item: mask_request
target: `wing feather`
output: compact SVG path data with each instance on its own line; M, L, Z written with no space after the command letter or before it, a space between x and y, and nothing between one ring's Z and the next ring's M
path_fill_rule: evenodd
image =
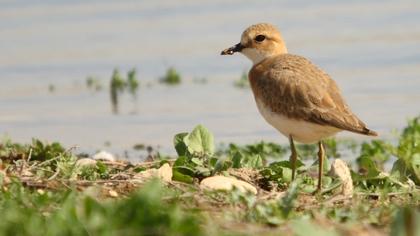
M375 135L376 133L366 128L366 125L355 115L352 112L342 97L339 89L335 82L324 72L308 60L303 57L289 54L283 54L267 60L253 67L250 73L250 80L253 90L264 103L272 108L273 112L278 112L284 114L290 118L312 122L322 125L326 125L358 133L370 135Z

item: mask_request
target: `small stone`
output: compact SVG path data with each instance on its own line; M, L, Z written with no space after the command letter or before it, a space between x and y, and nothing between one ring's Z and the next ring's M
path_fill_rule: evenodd
M92 159L97 160L102 160L107 161L114 162L116 159L113 154L110 153L105 151L101 151L92 156Z
M138 173L135 175L134 176L135 181L140 182L144 182L154 177L156 177L160 179L165 182L171 182L172 178L172 169L168 163L166 163L163 165L158 169L154 168L148 169Z
M163 181L167 182L171 182L173 173L172 174L172 169L170 165L167 162L158 169L158 175Z
M339 159L335 159L331 165L331 172L332 176L335 176L339 178L342 182L342 188L341 193L345 196L352 196L353 192L353 184L350 171L346 163L343 161Z
M109 190L108 192L109 196L114 197L114 198L118 197L118 193L117 192L113 190Z
M145 182L147 180L157 176L157 174L158 170L156 168L152 168L140 172L134 175L133 178L138 182Z
M200 188L204 189L217 190L226 190L230 191L231 190L235 187L242 192L250 192L254 194L257 194L257 189L252 185L244 181L238 180L234 178L219 175L217 176L208 177L202 180L200 184Z
M76 166L82 167L85 166L95 166L96 164L96 160L95 160L88 158L82 158L76 161Z
M24 177L31 177L35 175L30 171L28 169L24 169L21 173L21 176Z

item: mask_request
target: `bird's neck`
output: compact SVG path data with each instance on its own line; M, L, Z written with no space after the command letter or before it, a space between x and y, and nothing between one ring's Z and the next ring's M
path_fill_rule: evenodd
M264 51L253 48L247 48L243 50L242 51L243 54L253 62L253 65L257 65L258 64L264 60L272 57L287 53L287 48L284 46L280 47L279 47L274 51L268 52L270 51Z

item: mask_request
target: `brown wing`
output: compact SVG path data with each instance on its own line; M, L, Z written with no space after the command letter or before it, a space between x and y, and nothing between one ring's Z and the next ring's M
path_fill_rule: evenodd
M284 54L262 62L254 67L250 72L250 79L253 90L262 99L264 103L272 108L274 112L280 112L291 118L308 121L322 125L332 126L337 128L367 135L377 135L374 131L369 130L364 123L353 114L341 96L340 92L335 82L324 72L308 60L299 56L288 54Z

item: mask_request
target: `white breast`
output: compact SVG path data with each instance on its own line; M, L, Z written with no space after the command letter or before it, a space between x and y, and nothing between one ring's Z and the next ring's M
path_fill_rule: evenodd
M287 137L292 135L293 139L299 142L304 143L312 143L317 142L323 139L335 134L341 130L334 127L320 125L300 120L292 119L280 114L272 112L263 102L256 99L257 106L261 114L267 122L275 128L281 133Z

